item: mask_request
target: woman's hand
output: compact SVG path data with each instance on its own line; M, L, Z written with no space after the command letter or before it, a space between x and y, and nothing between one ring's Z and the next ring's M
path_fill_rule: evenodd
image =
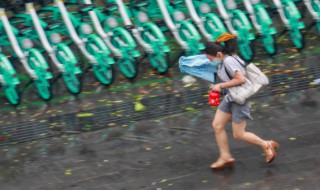
M216 92L221 92L222 88L221 90L221 84L211 84L210 86L211 90L218 91Z
M241 85L242 84L246 82L246 80L244 76L241 72L237 71L236 71L234 76L233 76L232 80L222 83L214 84L210 84L210 86L211 90L218 91L216 92L221 92L222 90L222 88L228 88Z

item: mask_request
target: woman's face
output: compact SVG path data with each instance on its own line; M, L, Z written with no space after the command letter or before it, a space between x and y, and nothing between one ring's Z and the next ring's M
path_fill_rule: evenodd
M222 60L223 54L220 52L219 52L215 55L217 56L209 55L211 54L206 54L206 57L211 61L221 62Z

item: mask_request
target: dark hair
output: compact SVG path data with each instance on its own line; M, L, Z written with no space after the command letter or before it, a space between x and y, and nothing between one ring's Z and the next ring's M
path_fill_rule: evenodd
M205 47L204 52L207 54L214 56L216 56L218 52L222 52L222 53L231 55L232 54L236 53L236 38L235 38L228 40L224 42L224 45L221 44L217 42L207 42L205 43Z

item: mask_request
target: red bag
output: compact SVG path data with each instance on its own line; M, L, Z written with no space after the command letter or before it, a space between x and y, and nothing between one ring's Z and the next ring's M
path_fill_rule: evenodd
M220 103L220 93L216 91L212 90L209 92L209 102L210 106L218 106Z

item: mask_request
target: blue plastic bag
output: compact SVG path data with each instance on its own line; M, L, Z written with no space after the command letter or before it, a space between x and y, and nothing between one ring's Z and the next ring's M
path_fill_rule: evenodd
M208 81L212 83L216 82L215 81L215 77L218 69L219 64L215 64L208 59L205 54L201 54L201 55L190 56L186 57L184 56L180 57L179 62L179 67L181 72L190 74L191 75Z

